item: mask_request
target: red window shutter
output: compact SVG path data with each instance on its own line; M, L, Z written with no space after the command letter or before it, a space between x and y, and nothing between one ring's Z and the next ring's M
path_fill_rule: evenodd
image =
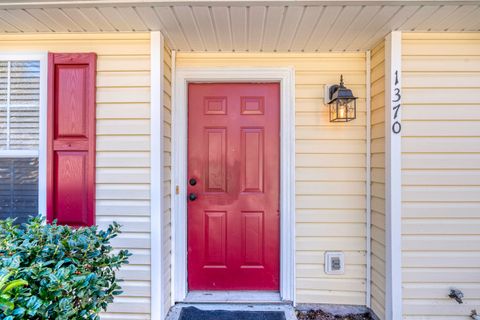
M48 80L48 137L47 166L47 220L50 222L57 218L58 223L73 226L89 226L95 224L95 99L96 55L92 53L49 53Z

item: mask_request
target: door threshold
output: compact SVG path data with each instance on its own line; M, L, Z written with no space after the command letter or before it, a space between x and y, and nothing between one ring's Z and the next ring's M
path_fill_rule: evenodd
M281 300L280 293L277 291L250 291L246 290L244 291L190 291L187 295L184 301L186 303L229 303L236 304L234 303L243 304L247 303L264 304L281 304L286 302Z

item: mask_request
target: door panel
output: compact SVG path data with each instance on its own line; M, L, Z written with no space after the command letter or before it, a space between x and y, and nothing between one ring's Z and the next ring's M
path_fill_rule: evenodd
M190 290L279 290L279 282L279 137L279 84L272 83L264 84L211 84L189 84L188 105L188 179L196 179L196 185L188 184L188 194L197 196L188 200L188 281Z

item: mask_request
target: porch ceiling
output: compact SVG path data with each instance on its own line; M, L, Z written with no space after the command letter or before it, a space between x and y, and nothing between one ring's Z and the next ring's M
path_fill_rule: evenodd
M71 32L126 32L159 30L163 32L172 49L184 51L223 51L278 52L352 51L368 49L391 30L433 32L480 32L480 1L419 1L415 0L399 1L289 1L147 1L103 0L59 1L25 0L3 1L0 5L0 33Z

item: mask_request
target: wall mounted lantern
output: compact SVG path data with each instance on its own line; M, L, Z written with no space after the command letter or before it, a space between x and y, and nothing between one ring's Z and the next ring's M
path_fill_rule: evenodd
M325 103L328 104L330 117L330 122L348 122L354 120L356 117L356 99L358 98L353 95L352 91L344 86L343 75L340 76L340 85L333 85L325 87Z

